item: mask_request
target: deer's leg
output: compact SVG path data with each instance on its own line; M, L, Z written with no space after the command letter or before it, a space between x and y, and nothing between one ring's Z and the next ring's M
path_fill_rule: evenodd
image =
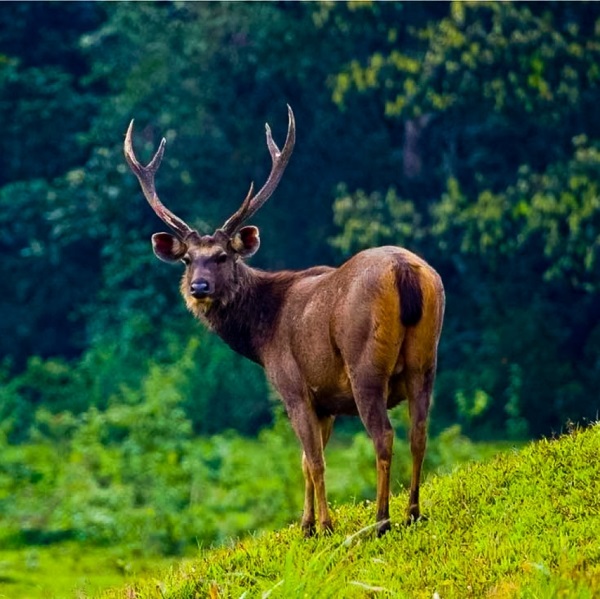
M377 480L377 513L376 517L378 536L383 535L391 528L389 510L390 480L390 469L394 436L394 432L388 417L386 405L387 393L387 380L381 380L371 377L362 377L358 376L352 382L353 392L360 416L373 442L376 454Z
M407 525L421 517L419 503L419 491L422 466L426 448L427 436L427 420L430 406L435 374L435 367L424 372L407 371L406 386L408 394L408 403L410 418L410 445L413 463L410 490Z
M316 500L316 509L322 530L329 531L333 530L327 503L325 485L325 479L324 440L322 430L329 436L332 423L322 425L310 403L302 398L295 401L286 400L286 408L293 428L303 447L303 455L302 462L305 481L305 502L302 523L302 527L306 534L310 534L314 531L315 513L315 498Z
M306 453L303 450L302 461L302 466L305 482L305 492L304 507L302 521L302 528L306 536L312 536L315 531L315 487L311 473ZM332 431L334 420L334 416L330 416L319 419L319 423L321 435L322 446L324 451Z
M302 459L302 468L305 484L305 491L304 504L301 527L306 537L311 536L315 533L315 489L306 453L303 450Z

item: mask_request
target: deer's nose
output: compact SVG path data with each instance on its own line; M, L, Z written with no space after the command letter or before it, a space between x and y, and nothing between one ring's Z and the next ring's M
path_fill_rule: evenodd
M199 279L192 282L190 286L190 292L193 297L197 299L205 298L210 295L212 291L210 283L205 279Z

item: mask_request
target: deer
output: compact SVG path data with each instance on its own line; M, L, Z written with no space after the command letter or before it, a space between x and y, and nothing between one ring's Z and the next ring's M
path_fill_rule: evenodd
M324 452L337 415L358 415L372 440L375 449L377 475L375 528L379 537L391 529L389 509L391 464L394 433L387 411L406 399L410 418L409 437L412 462L407 524L420 519L419 489L427 439L427 425L437 365L437 350L443 322L445 298L441 277L424 259L402 247L386 246L361 251L337 268L317 265L303 270L270 272L249 266L246 262L260 247L259 228L245 224L274 193L288 164L296 142L295 116L288 104L288 128L284 147L279 150L266 123L266 141L273 165L265 183L255 194L253 183L238 210L211 234L196 231L163 205L156 192L155 176L163 157L166 141L164 137L148 165L142 166L133 151L133 119L126 132L124 147L125 159L138 180L143 194L155 213L173 231L155 233L151 238L154 255L166 263L182 262L185 267L179 288L188 310L235 351L263 367L268 380L281 397L293 429L301 445L305 497L300 529L309 537L317 532L316 515L323 533L334 530L326 497Z

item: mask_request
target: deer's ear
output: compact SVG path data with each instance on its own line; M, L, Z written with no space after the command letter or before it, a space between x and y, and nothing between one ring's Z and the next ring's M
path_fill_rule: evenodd
M260 246L260 242L259 229L254 226L244 226L231 238L231 246L234 251L244 258L254 255L258 250Z
M168 233L157 233L152 236L152 242L153 250L156 256L163 261L172 263L180 260L184 256L187 251L187 246L174 236Z

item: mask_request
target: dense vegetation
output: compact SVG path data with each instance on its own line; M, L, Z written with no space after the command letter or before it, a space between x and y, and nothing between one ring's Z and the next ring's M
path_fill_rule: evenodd
M294 108L299 132L295 152L278 191L256 218L264 242L252 264L270 269L337 263L366 246L389 243L406 246L426 258L442 275L448 296L432 422L430 470L481 451L462 435L479 441L524 440L560 431L568 421L595 419L600 411L600 120L600 6L596 3L291 3L49 3L4 3L0 9L0 247L0 545L14 549L54 543L122 544L130 555L184 554L198 541L211 544L248 530L277 527L295 518L300 508L298 449L259 368L237 356L191 319L178 296L178 269L154 260L149 235L164 228L144 201L122 155L123 133L134 116L138 154L148 158L162 135L168 139L167 153L157 181L163 201L190 223L212 231L238 207L251 180L262 183L269 167L262 126L268 120L278 141L286 130L286 102ZM358 424L344 421L330 484L334 501L372 497L372 452ZM404 416L399 410L396 482L405 482ZM351 478L342 464L355 464Z

